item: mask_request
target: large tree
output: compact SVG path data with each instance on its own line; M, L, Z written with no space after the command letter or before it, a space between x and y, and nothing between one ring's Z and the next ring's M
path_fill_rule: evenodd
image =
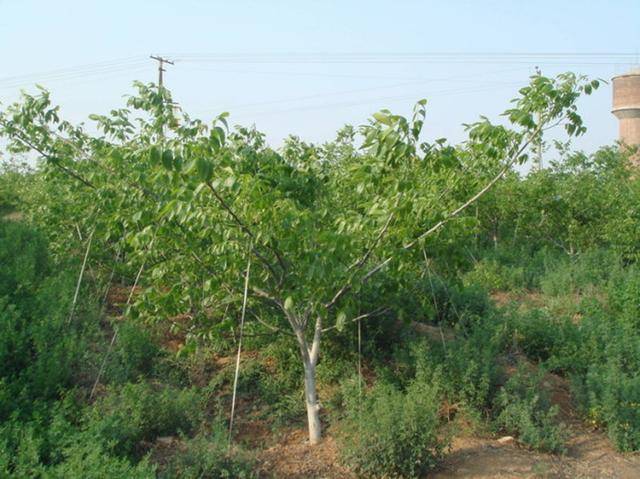
M183 113L165 89L137 83L137 95L128 99L128 107L93 116L99 135L61 120L46 91L34 96L27 95L0 114L0 132L13 152L35 152L44 160L43 167L52 182L65 178L65 192L74 200L58 213L59 225L84 225L85 231L94 230L102 251L118 251L131 263L146 265L145 288L137 303L137 310L148 317L163 318L179 315L188 318L193 329L212 331L225 318L230 305L239 305L243 296L243 277L249 259L252 263L249 290L254 319L271 331L288 335L298 344L303 370L310 443L321 440L320 408L316 390L316 372L323 335L330 329L341 331L347 323L377 316L381 310L359 312L355 298L364 285L382 272L392 277L415 264L445 225L464 227L466 210L516 164L526 162L528 150L550 126L564 125L569 136L585 132L574 102L598 85L567 73L554 79L535 75L505 113L506 125L494 125L486 118L467 126L468 140L456 147L441 140L430 143L420 141L427 102L419 101L410 120L383 110L358 130L344 128L335 142L318 147L290 138L279 152L266 146L262 135L252 129L238 128L229 133L226 113L208 125Z

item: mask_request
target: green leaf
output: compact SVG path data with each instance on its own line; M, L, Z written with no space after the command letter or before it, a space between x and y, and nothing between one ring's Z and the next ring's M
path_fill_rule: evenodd
M292 310L294 306L294 302L292 297L290 296L286 298L284 304L284 309L288 311L290 311Z
M196 166L200 180L204 182L209 182L213 175L213 164L205 158L201 157L196 160Z
M380 112L378 112L373 114L374 119L375 119L380 123L390 126L392 123L391 118L387 115Z
M345 326L347 317L346 313L344 311L340 311L337 316L336 319L336 329L341 332L342 332Z
M153 145L150 149L149 151L150 159L153 164L157 164L161 161L161 156L159 148L157 146Z
M165 168L169 170L173 169L173 154L171 150L164 150L162 154L162 163Z

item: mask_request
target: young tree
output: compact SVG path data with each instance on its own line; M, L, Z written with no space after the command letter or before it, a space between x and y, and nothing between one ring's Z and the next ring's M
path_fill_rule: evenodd
M92 116L102 134L93 136L82 127L61 120L46 91L8 107L0 116L0 134L7 138L11 151L36 151L44 160L44 170L53 178L65 177L74 184L72 196L92 211L91 220L104 249L119 241L129 261L146 262L148 286L136 303L141 314L160 319L179 314L188 316L193 328L213 331L228 322L224 315L230 304L240 304L247 257L253 261L250 289L254 318L269 330L292 336L299 349L304 372L304 387L310 442L315 445L321 438L320 408L316 390L316 372L323 334L332 329L340 331L349 323L376 316L381 310L358 313L355 293L382 270L391 277L421 260L422 250L445 225L464 225L464 213L515 165L526 161L528 149L549 126L564 125L569 136L586 131L574 105L579 95L597 87L597 83L567 73L555 79L536 76L505 113L509 126L494 125L485 118L467 127L468 141L454 148L441 139L431 144L420 141L427 103L420 100L410 120L383 110L358 131L363 144L356 149L354 129L344 129L335 143L316 148L292 137L279 153L265 146L263 134L241 127L229 134L225 113L208 126L180 111L166 89L137 83L138 95L129 99L127 109L112 110L107 116ZM132 110L141 112L135 119Z

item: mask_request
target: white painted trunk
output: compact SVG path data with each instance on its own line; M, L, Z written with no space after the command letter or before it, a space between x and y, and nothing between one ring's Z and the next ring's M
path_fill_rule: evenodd
M313 339L310 348L304 333L304 325L307 322L294 317L288 317L294 331L300 350L304 371L304 382L305 402L307 411L308 421L309 441L311 445L315 445L319 443L321 439L322 430L320 418L320 405L317 398L316 381L316 366L318 361L321 337L322 333L322 317L318 316L315 323L315 329Z
M306 406L307 410L308 422L309 440L311 445L314 445L320 442L322 430L320 419L320 406L317 398L315 373L316 369L315 365L310 362L303 359L304 363L304 385Z

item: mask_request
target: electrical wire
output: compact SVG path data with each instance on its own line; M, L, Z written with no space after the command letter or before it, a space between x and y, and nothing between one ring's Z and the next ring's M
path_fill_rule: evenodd
M296 107L282 110L255 112L253 113L246 113L238 116L234 116L235 119L251 116L252 117L294 112L299 112L326 109L327 108L340 108L363 105L385 101L385 102L404 101L418 98L421 94L415 94L411 95L390 96L371 98L350 102L345 102ZM501 82L501 83L479 88L463 89L454 89L429 92L429 95L435 95L444 96L460 94L477 93L488 91L505 87L517 86L522 85L522 82Z
M325 93L320 93L290 98L235 105L224 109L236 111L239 109L249 108L257 106L302 101L329 97L334 96L348 95L373 91L425 84L430 83L447 82L478 78L479 76L499 74L516 71L521 71L525 68L520 67L510 69L481 73L477 73L466 75L459 75L440 78L425 78L394 84L347 90ZM204 109L194 110L194 112L206 113L207 112L216 111L217 109L208 108Z
M103 63L53 70L46 72L27 74L0 78L0 88L13 88L36 82L42 82L66 80L81 78L115 72L124 72L129 71L135 68L139 68L143 66L148 67L148 62L141 60L130 59L124 61L102 62Z
M637 60L637 54L628 52L536 52L530 53L520 52L446 52L399 53L292 53L270 54L198 54L180 53L172 55L180 62L230 64L266 63L309 64L352 63L356 64L369 63L375 64L400 63L506 63L576 65L614 65L622 63L632 63Z

